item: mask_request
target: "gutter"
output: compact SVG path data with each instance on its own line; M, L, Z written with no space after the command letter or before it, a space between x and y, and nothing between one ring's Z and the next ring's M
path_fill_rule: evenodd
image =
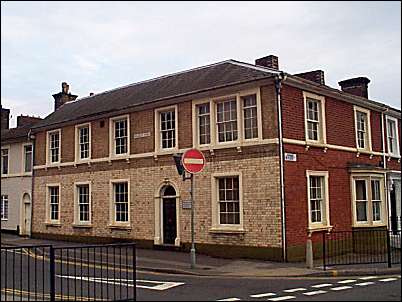
M281 72L279 75L275 76L275 87L277 98L277 107L278 129L279 148L280 158L280 192L281 214L281 223L282 245L282 257L285 263L287 261L287 254L286 235L285 202L284 195L285 197L284 182L284 154L283 139L282 118L281 97L282 81L286 80L287 76L285 73Z

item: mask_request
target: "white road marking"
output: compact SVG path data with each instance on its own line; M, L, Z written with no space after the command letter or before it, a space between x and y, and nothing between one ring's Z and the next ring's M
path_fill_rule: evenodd
M325 283L323 284L312 285L311 287L316 288L320 288L325 287L332 286L332 284Z
M327 293L327 291L319 290L317 291L307 292L303 293L304 295L309 296L321 294Z
M60 278L73 279L81 280L89 282L103 283L116 285L120 285L130 287L134 287L147 289L161 291L185 284L186 283L180 282L157 281L151 280L136 280L137 284L138 283L152 284L150 286L146 285L140 285L138 284L134 285L135 280L131 279L109 279L93 277L78 276L60 275L55 275Z
M356 286L365 286L375 284L374 282L362 282L364 283L358 283L354 285Z
M337 282L340 284L346 284L356 282L356 280L350 279L348 280L344 280Z
M291 293L300 291L304 291L307 289L305 288L294 288L296 289L292 289L284 290L284 292Z
M238 298L225 298L227 299L216 300L219 301L240 301L240 299Z
M382 282L386 282L393 281L397 280L397 278L389 278L385 279L379 279L378 281Z
M339 287L331 288L331 290L336 291L338 291L353 288L350 286L341 286L343 287Z
M203 159L191 158L185 158L184 161L184 163L189 164L204 164L204 160Z
M379 278L376 276L367 276L365 277L361 277L358 279L365 280L369 280Z
M283 297L279 297L267 299L270 301L278 301L287 300L295 298L295 296L281 296Z
M273 293L264 293L260 294L250 295L251 298L260 298L265 297L274 296L277 294Z

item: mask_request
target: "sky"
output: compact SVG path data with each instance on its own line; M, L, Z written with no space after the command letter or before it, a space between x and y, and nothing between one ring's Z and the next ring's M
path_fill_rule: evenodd
M319 69L324 70L327 85L338 89L338 81L358 76L367 76L371 81L369 88L369 98L401 109L401 2L393 2L114 2L13 2L1 1L1 104L12 111L11 127L16 127L16 117L21 114L45 117L53 111L54 101L52 95L61 91L61 82L69 83L71 93L83 97L147 79L229 59L252 63L257 58L272 54L278 56L280 69L289 73L296 73Z

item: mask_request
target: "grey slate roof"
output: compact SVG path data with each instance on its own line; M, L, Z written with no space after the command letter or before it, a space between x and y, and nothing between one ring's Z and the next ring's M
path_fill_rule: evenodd
M145 104L161 100L202 91L214 88L266 78L278 73L278 71L232 60L228 60L214 64L185 71L133 84L108 91L88 97L82 98L70 103L65 104L57 110L35 125L32 129L40 128L72 120L74 120Z

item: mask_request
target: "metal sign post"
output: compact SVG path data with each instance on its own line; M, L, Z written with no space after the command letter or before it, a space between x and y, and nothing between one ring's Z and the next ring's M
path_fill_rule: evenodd
M195 222L194 215L195 217L194 202L194 174L202 171L205 166L205 158L203 154L199 150L195 149L191 149L186 151L183 156L179 154L174 155L174 158L179 175L183 175L183 181L188 179L191 181L189 194L190 192L191 214L191 245L190 254L191 268L195 268L196 264L195 234ZM190 175L188 178L186 175L186 170Z

